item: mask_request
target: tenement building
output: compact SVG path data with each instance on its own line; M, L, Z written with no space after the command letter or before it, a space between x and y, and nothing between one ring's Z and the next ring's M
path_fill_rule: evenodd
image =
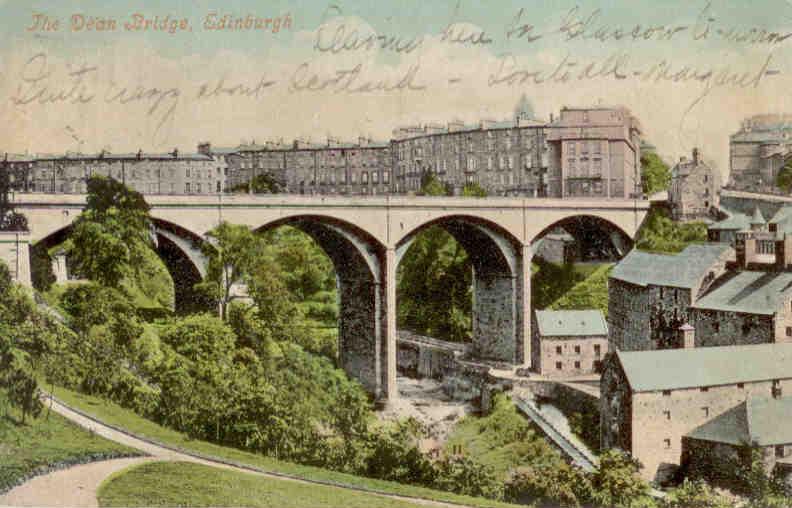
M599 373L601 364L608 349L608 332L606 322L601 310L537 310L534 314L534 320L532 328L532 364L538 373L551 377L567 377Z
M70 154L62 156L42 156L36 157L30 169L28 189L34 192L61 193L85 193L87 179L95 175L109 177L123 182L139 192L149 194L200 194L221 192L225 190L225 181L227 174L226 158L223 154L200 153L183 153L176 150L170 153L158 154L145 153L141 151L133 154L114 154L102 152L96 155Z
M785 161L789 159L792 147L792 115L784 114L755 115L744 121L739 131L730 137L730 179L729 186L737 189L764 192L778 192L776 185L776 178Z
M672 255L649 253L634 249L614 267L609 277L608 286L609 305L608 320L610 349L628 351L662 349L680 347L677 331L680 326L688 321L690 308L707 289L726 271L727 263L735 258L734 249L726 244L710 243L691 245L678 254Z
M711 208L719 205L720 176L714 168L703 161L698 148L693 148L691 160L684 157L671 169L671 182L668 194L668 200L674 220L695 220L709 217Z
M646 479L661 481L674 472L683 460L701 469L711 446L702 445L701 441L729 440L740 432L740 427L722 426L724 419L737 418L746 407L750 414L771 415L785 412L789 402L769 399L779 399L792 390L792 344L775 344L681 349L656 351L616 352L606 357L601 384L601 448L619 448L628 452L643 464L641 473ZM781 450L774 447L788 444L788 436L778 430L775 435L765 435L758 444L772 448L772 453L787 456L787 447ZM754 431L768 430L766 426L785 427L786 418L766 420L767 424L755 423ZM729 437L712 429L716 424L729 433ZM683 446L685 437L689 441Z
M458 192L467 184L476 183L493 195L507 195L541 197L573 197L628 198L638 194L640 183L639 171L641 126L638 121L625 107L608 108L563 108L558 119L547 123L523 116L507 122L483 121L473 126L453 121L446 126L434 125L403 127L395 130L392 143L395 181L393 191L397 193L414 192L420 189L422 175L433 172L441 182Z

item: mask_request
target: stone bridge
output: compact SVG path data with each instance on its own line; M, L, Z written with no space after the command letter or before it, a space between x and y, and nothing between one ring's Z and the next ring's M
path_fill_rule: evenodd
M180 253L198 277L204 272L198 248L206 233L222 221L246 225L258 232L288 224L310 235L331 258L338 276L340 301L339 346L341 365L377 398L388 399L396 397L396 276L398 265L416 235L430 226L438 226L449 232L466 250L474 267L472 355L478 358L527 366L530 361L530 294L532 243L559 226L593 235L600 234L630 244L649 209L649 201L628 200L426 197L347 197L280 195L147 195L160 244ZM16 194L11 197L16 209L28 217L29 236L3 240L10 247L0 252L4 258L15 259L20 280L30 281L26 245L41 242L54 245L68 234L72 222L85 206L85 195L51 194Z

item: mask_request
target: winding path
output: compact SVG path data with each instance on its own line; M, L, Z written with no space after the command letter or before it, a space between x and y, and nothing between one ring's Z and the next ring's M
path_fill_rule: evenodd
M308 485L323 485L338 489L358 491L381 497L390 498L425 506L452 507L456 508L464 505L435 501L413 497L377 492L361 488L333 485L327 482L307 480L287 475L265 472L245 467L236 466L176 451L138 438L110 427L85 416L54 400L48 398L46 404L53 404L51 409L80 426L93 431L106 439L132 447L147 453L149 457L110 460L81 465L54 472L32 479L0 496L0 506L79 507L98 507L97 492L100 484L112 474L124 468L154 460L185 461L256 475L270 479L296 482Z

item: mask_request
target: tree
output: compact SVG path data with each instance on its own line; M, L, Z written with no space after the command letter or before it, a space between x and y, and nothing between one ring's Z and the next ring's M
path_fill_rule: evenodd
M678 487L670 491L661 503L661 508L728 508L733 505L728 499L720 495L706 483L702 481L692 481L685 478L682 484Z
M476 497L484 497L498 500L503 498L504 485L491 468L466 455L454 455L445 457L436 463L437 475L433 486L438 489Z
M792 159L788 159L784 164L780 170L776 178L776 184L779 188L788 193L792 192Z
M86 208L74 223L69 249L72 265L76 272L105 286L117 288L125 275L142 264L146 249L151 249L151 225L149 217L149 207L141 194L128 188L117 180L96 176L88 179L87 185L88 195Z
M206 235L210 239L202 247L203 254L209 259L206 276L203 282L199 284L199 288L212 297L220 307L220 313L223 320L227 318L227 308L232 298L232 287L236 284L243 282L258 261L258 255L263 245L260 238L245 225L236 225L223 221Z
M642 190L644 194L651 195L668 189L671 181L671 174L669 168L655 152L646 152L641 155Z
M7 155L2 163L2 167L0 167L0 231L23 231L27 230L27 220L25 216L16 212L10 201L9 196L11 188L10 173L10 166Z
M259 174L254 177L251 182L242 183L236 186L231 189L232 192L251 192L251 185L253 194L273 194L282 192L282 187L278 181L269 174Z
M421 181L421 187L418 193L419 195L432 196L444 196L449 194L444 184L431 172L424 172Z
M640 469L640 463L628 454L616 449L611 449L602 454L596 470L591 476L594 501L601 506L627 508L646 505L651 502L648 495L650 488L648 484L637 475Z
M475 182L470 182L463 187L462 194L463 197L486 197L487 193L485 189Z
M591 484L585 474L581 471L564 463L533 466L522 466L512 472L506 484L506 490L505 497L507 501L538 506L574 508L588 504L592 496Z

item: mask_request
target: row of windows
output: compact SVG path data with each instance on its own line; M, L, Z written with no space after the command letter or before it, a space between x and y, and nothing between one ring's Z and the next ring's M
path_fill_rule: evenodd
M600 358L601 356L601 344L596 344L593 346L595 357ZM555 347L556 354L561 355L563 354L563 346L559 345ZM581 354L581 345L574 345L573 350L575 354Z
M324 185L328 184L333 185L337 184L346 185L347 183L347 178L346 174L340 174L336 179L336 174L332 173L328 175L323 174L319 175L319 184ZM375 185L379 183L381 173L364 171L360 173L360 182L362 185L373 184ZM390 183L390 171L382 171L382 183L386 184ZM349 183L353 184L357 184L357 173L350 173L349 178ZM316 185L316 181L311 180L309 184L310 186ZM304 180L300 185L305 185Z
M772 380L771 391L773 396L777 396L781 394L781 387L780 380ZM662 396L666 397L670 397L672 394L672 390L662 390ZM734 384L738 390L742 390L745 388L745 384L742 382ZM704 393L709 392L709 386L703 386L699 388L700 392Z
M604 153L603 152L605 142L600 140L586 140L582 141L565 141L564 143L567 153L574 156L576 153L585 154L591 153L598 154Z

